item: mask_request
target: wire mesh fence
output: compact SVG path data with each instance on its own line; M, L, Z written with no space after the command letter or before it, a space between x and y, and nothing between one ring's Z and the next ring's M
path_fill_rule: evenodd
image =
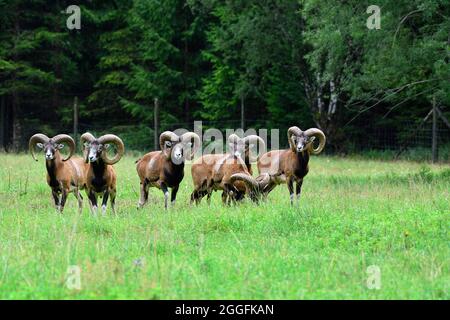
M345 140L346 149L353 153L364 153L370 151L386 151L394 155L400 151L407 153L411 150L420 150L422 159L430 159L432 142L432 123L429 121L421 125L419 121L404 121L392 126L376 126L368 125L362 134L351 135L351 138ZM155 149L155 130L152 123L145 123L130 119L120 119L113 122L98 122L92 123L80 121L76 129L71 122L53 122L43 125L37 121L30 120L22 124L20 145L25 149L29 138L37 132L43 132L49 136L53 136L60 133L66 133L73 136L77 130L77 139L83 132L90 132L96 135L111 133L118 135L124 140L128 150L142 151L150 151ZM450 129L441 121L437 122L437 141L440 161L450 161ZM232 130L240 128L241 124L240 120L219 120L217 121L202 121L200 127L203 132L213 128L222 132L224 137ZM181 128L194 131L195 122L160 122L158 133L167 130L173 130ZM271 130L279 129L279 147L284 148L289 147L285 133L287 128L267 128L269 140ZM256 128L257 134L260 129L265 129L260 125L265 121L257 120L246 120L246 128ZM327 153L333 153L333 148L328 148ZM260 124L253 127L252 124ZM208 140L203 142L207 144ZM268 145L270 149L270 140Z
M398 150L403 147L414 148L431 148L432 142L432 123L428 122L421 126L419 122L415 121L403 121L394 127L383 127L369 126L365 128L363 137L359 137L354 143L357 150L365 150L369 149L382 150ZM450 144L450 129L443 123L438 123L437 127L438 145Z

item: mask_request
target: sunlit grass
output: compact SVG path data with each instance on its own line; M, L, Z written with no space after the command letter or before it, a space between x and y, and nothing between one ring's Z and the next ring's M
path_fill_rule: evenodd
M318 156L311 159L310 173L305 180L302 199L299 205L291 207L286 186L278 187L262 205L256 206L249 202L233 207L222 207L219 194L214 194L211 206L204 203L197 207L188 205L192 186L189 167L185 168L186 176L181 186L176 207L164 213L162 191L151 189L150 205L140 212L136 210L139 188L133 157L124 158L118 165L118 215L94 218L89 214L86 201L83 215L78 215L75 198L71 195L63 215L56 213L50 201L50 191L45 181L45 167L43 161L36 163L27 155L14 156L1 154L0 176L0 299L134 298L141 299L337 299L341 298L366 299L449 299L450 169L448 165L431 166L408 162L388 162ZM66 271L71 264L81 267L81 291L69 290L65 285ZM370 290L367 286L367 268L370 264L381 268L381 290Z

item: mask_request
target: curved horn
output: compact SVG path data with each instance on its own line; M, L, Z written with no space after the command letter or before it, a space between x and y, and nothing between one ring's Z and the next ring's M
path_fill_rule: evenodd
M256 178L257 184L258 182L259 188L260 190L264 190L264 189L270 182L271 178L269 174L270 173L264 173L262 174Z
M247 174L241 173L235 173L237 174L233 174L230 178L230 183L232 184L237 181L243 181L247 186L251 190L255 190L259 188L259 185L257 181L251 176Z
M299 136L302 134L302 130L296 126L295 126L288 128L288 134L287 132L288 137L288 141L291 149L293 151L295 151L295 146L292 142L292 135Z
M91 142L95 140L96 139L91 133L87 132L83 134L80 139L82 144L84 144L84 142Z
M186 155L187 160L191 160L195 157L194 156L201 144L200 138L196 133L192 132L187 132L187 133L182 134L180 138L182 143L186 143L191 142L192 138L194 141L194 145L193 145L190 153Z
M243 138L241 138L236 134L235 133L231 134L228 138L228 143L236 143L240 140Z
M123 156L125 152L125 149L123 141L117 136L112 134L108 134L100 137L98 140L99 143L104 145L110 143L115 144L117 151L116 155L111 159L108 158L107 153L105 149L102 153L102 160L108 165L113 165L120 161L120 160Z
M265 141L260 137L256 135L250 135L244 138L244 141L246 144L247 147L249 144L254 143L258 144L259 142L259 145L264 147L265 149Z
M245 136L244 140L246 148L246 151L249 150L251 144L259 145L259 150L261 154L265 152L266 149L265 142L262 138L256 135L250 135L246 137ZM257 156L256 158L255 160L257 160ZM254 161L253 160L249 160L252 161Z
M169 141L175 143L180 141L180 137L176 134L174 132L168 131L164 131L166 132L161 133L159 140L161 150L165 153L167 157L171 156L165 152L165 142Z
M75 142L73 139L73 138L66 134L60 134L52 138L53 141L58 144L65 143L69 147L70 151L69 155L64 159L61 161L66 161L70 159L73 155L74 154L76 149Z
M80 138L81 143L83 148L84 151L85 149L85 145L84 147L85 142L91 143L93 141L97 139L91 134L92 133L86 132ZM85 154L85 162L87 163L89 162L88 157L88 151L86 151Z
M39 133L32 136L29 141L29 150L32 156L35 161L39 161L38 160L35 155L35 151L34 149L36 144L39 143L45 143L49 141L51 139L44 134Z
M324 133L320 129L314 128L313 128L306 130L304 133L309 137L315 137L319 139L319 144L317 148L314 148L312 142L311 145L310 150L311 154L316 155L320 154L323 150L325 146L326 142L326 137Z
M244 148L244 139L238 136L237 134L233 133L228 138L228 143L230 150L230 151L234 156L236 152L239 151L239 154L243 153L245 151Z

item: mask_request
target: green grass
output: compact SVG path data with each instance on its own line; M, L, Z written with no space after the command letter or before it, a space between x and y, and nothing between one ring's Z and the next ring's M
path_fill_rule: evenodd
M164 213L162 192L152 188L150 203L143 212L136 211L139 185L132 157L125 158L118 165L118 215L94 218L89 214L86 199L84 214L77 214L75 197L70 197L63 216L55 212L50 200L50 191L45 181L45 166L43 161L36 163L29 156L0 155L0 299L9 299L250 299L449 299L449 264L450 170L448 165L426 166L417 163L369 161L338 158L313 157L310 164L310 173L305 180L302 202L291 208L286 186L277 187L265 204L257 206L247 202L235 207L222 207L219 193L214 194L212 205L203 204L198 207L190 207L188 200L192 187L189 166L181 186L176 207ZM65 284L67 268L74 264L81 268L81 291L69 290ZM367 266L377 265L381 271L381 290L370 290L367 286Z

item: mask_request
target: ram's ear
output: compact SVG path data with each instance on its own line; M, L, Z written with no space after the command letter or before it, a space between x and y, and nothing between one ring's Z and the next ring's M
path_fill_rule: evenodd
M61 150L65 147L64 144L58 144L57 147L57 149Z
M85 142L84 145L85 148L88 148L89 147L89 143L87 142Z
M44 148L44 144L40 143L37 143L36 145L39 149L43 149Z
M104 147L105 150L108 150L110 148L110 144L105 144Z
M314 142L316 138L317 137L313 136L308 139L309 142Z
M166 147L164 148L171 148L173 146L172 142L168 141L166 141L164 146Z

